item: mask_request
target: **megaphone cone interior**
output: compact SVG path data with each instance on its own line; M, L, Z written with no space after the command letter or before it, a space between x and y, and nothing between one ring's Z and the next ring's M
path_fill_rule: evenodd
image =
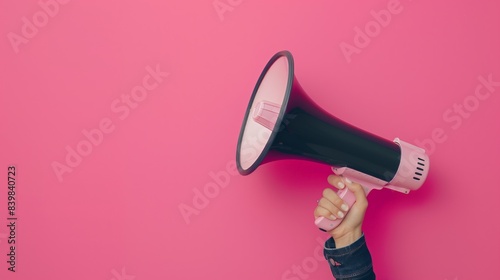
M248 107L238 143L237 162L238 169L241 174L247 175L254 171L260 164L269 150L273 140L277 133L280 124L283 119L290 95L294 75L293 72L293 59L290 53L286 52L280 52L272 58L266 66L258 81L253 93Z

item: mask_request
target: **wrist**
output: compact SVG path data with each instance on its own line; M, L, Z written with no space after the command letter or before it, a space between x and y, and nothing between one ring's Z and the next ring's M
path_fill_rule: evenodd
M362 236L362 232L361 228L357 228L343 234L335 235L337 234L332 234L332 236L335 242L335 246L336 248L340 248L348 246L352 244L356 241Z

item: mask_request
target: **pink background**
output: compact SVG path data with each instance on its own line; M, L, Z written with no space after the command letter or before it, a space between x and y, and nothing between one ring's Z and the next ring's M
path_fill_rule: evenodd
M363 3L356 1L253 1L219 0L230 8L219 16L212 1L65 1L51 6L51 17L36 0L0 2L0 136L0 178L0 279L149 279L332 279L326 260L318 262L318 246L328 237L313 225L313 210L330 173L330 167L305 161L281 161L262 166L247 178L233 173L236 143L243 116L254 84L265 64L273 54L286 48L294 54L297 76L306 92L321 106L346 121L388 139L398 138L425 146L431 157L431 173L423 188L406 196L387 190L371 193L364 228L379 279L496 279L500 273L500 226L498 220L500 189L497 183L499 150L500 86L483 87L478 77L500 81L500 6L497 1L467 1L382 0ZM17 166L17 273L7 272L7 166ZM52 163L66 164L67 146L73 149L87 140L82 131L97 130L102 120L112 127L82 160L58 179ZM170 74L158 80L147 80L156 87L126 115L112 104L126 110L120 96L129 94L149 76L148 67ZM211 197L196 209L192 198L216 181L210 173L227 178L226 187L209 190ZM370 42L358 43L357 54L343 55L341 44L355 46L356 27L363 29L372 26ZM372 12L388 8L398 9L379 31ZM23 35L24 17L33 24L34 18L39 27ZM185 219L178 208L190 206L196 212ZM465 114L453 111L465 102ZM482 100L474 96L478 85ZM301 275L291 273L293 268L302 270Z

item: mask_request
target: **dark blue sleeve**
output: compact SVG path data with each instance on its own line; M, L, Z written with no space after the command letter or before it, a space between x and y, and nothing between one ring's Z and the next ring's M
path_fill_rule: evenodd
M364 234L359 239L352 244L346 247L338 248L335 247L335 242L332 237L325 242L324 255L329 264L334 277L338 280L372 280L376 279L373 269L372 261L370 253L366 244Z

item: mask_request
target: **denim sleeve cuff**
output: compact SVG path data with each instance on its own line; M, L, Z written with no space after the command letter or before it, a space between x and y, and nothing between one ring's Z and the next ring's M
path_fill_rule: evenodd
M329 263L332 273L337 280L375 280L375 275L373 269L371 256L365 241L364 234L359 239L352 244L346 247L338 248L335 247L335 242L332 237L325 242L324 255Z

